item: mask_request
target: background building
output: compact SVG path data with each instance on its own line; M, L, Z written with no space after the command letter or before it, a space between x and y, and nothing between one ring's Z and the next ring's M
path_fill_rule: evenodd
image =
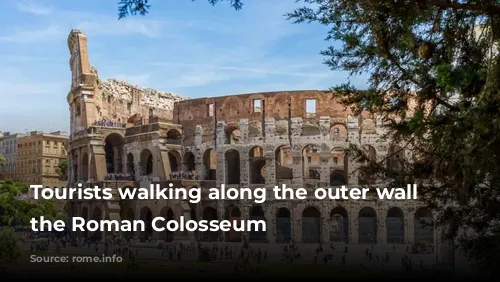
M17 180L15 175L16 171L17 147L17 139L25 135L21 134L12 134L9 132L5 132L0 134L0 153L5 159L5 164L2 166L0 166L0 179L10 179Z
M20 137L17 141L17 151L16 174L16 179L29 185L34 184L38 184L47 187L63 187L67 185L67 180L60 177L57 171L58 164L67 159L68 140L69 136L64 132L59 131L50 133L44 133L37 131L33 131L25 136Z

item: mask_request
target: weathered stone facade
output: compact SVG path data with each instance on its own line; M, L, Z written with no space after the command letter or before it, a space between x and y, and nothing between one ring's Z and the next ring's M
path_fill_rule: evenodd
M396 144L380 139L384 132L383 120L365 115L357 117L338 103L328 91L297 91L262 93L188 100L171 94L153 101L150 95L128 86L119 91L110 91L108 83L103 86L88 63L85 34L73 30L68 38L72 57L73 86L68 96L72 116L70 147L70 188L82 182L91 187L96 185L110 188L127 187L148 187L153 182L165 187L171 182L176 187L214 188L224 184L229 187L264 187L268 189L267 201L259 206L248 200L232 201L204 199L198 205L180 201L120 201L117 196L113 201L71 201L71 214L93 219L106 218L147 220L160 215L174 220L180 216L195 219L266 219L268 232L211 234L167 233L157 234L151 230L131 235L143 239L153 236L161 240L186 239L240 241L244 234L252 241L281 242L291 240L313 243L334 241L339 242L377 244L393 243L434 242L436 237L434 227L420 227L418 218L431 220L433 216L416 201L378 201L376 195L370 195L370 200L315 200L312 195L316 187L337 187L343 185L354 187L381 186L375 179L359 179L357 164L345 157L344 150L352 143L365 147L371 158L383 161L390 155L388 166L398 170L399 158L409 158L409 153ZM273 197L272 188L283 184L295 188L306 188L311 196L308 200L278 200ZM128 122L123 126L97 125L91 123L105 115ZM108 92L123 93L114 97L132 104L105 101ZM174 173L196 171L195 177L173 177ZM169 105L175 102L173 109Z

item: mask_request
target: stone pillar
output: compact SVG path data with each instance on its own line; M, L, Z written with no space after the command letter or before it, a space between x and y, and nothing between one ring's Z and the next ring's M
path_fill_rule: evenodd
M323 186L328 187L330 183L330 165L329 160L330 162L330 156L329 152L321 152L320 159L320 185Z
M135 207L134 216L134 220L140 220L141 214L141 208L140 204L136 204ZM137 231L133 231L133 240L140 239L141 231L139 230L135 230Z
M219 121L217 122L216 131L216 143L217 147L219 147L227 143L227 136L225 131L225 127L226 125L225 121Z
M349 208L349 243L352 244L359 244L359 220L358 222L359 211L357 206L356 206Z
M134 159L135 175L135 180L138 181L141 179L141 172L142 174L141 168L142 170L141 165L141 161L139 160Z
M266 143L273 142L274 140L276 130L275 121L274 117L265 117L265 122L264 139Z
M385 209L380 209L380 211L377 211L377 243L380 244L386 244L387 242L387 210Z
M264 154L265 155L265 159L266 165L265 163L266 170L266 174L265 181L266 187L272 187L276 185L276 168L275 151L273 150L268 150L269 148L267 147L273 148L274 150L274 146L267 146L266 144L266 150Z
M249 183L251 182L250 179L250 170L252 169L250 166L249 152L245 149L239 151L240 159L239 157L240 165L240 186L243 187L248 187Z
M242 220L248 221L250 217L250 213L251 203L247 202L249 201L244 201L244 204L240 207L241 217L242 215ZM248 242L250 238L250 232L247 230L246 229L243 233L241 239L243 243L245 239L245 237Z
M348 178L348 185L350 186L354 186L358 184L359 172L357 171L359 166L357 162L351 157L349 155L348 160L348 166L347 164L348 170L347 174Z
M324 208L323 208L320 210L321 214L321 242L324 244L328 244L330 241L330 220L329 211Z
M302 167L303 157L301 152L299 151L300 152L293 151L292 155L293 161L293 166L292 168L293 172L293 176L292 185L296 188L302 188L303 184L303 171Z
M404 220L405 224L405 243L407 244L411 244L415 242L415 220L414 215L415 209L410 209L412 210L407 211L404 216L405 216Z
M271 209L274 207L271 205L269 201L268 201L266 205L266 209L264 210L267 224L267 234L266 232L268 242L273 243L277 242L276 241L276 220L275 211Z
M249 123L248 119L241 119L239 122L239 129L240 133L241 143L246 144L250 143L249 142Z
M217 208L219 221L224 220L226 215L225 214L225 209L224 200L218 200L217 203ZM219 231L219 235L222 242L225 242L226 240L225 232L221 231Z

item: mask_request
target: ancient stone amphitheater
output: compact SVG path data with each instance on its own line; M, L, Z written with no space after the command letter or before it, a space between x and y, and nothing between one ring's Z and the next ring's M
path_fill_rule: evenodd
M277 185L313 190L317 187L334 187L344 185L359 187L377 184L375 179L361 179L356 172L357 164L344 157L344 151L351 142L365 147L371 157L381 161L391 154L388 165L398 170L399 159L410 156L399 145L379 139L385 131L380 119L353 116L326 91L290 91L189 99L170 93L140 88L114 79L100 80L96 69L90 66L87 49L87 38L80 30L72 30L69 36L70 62L73 77L72 86L67 98L71 113L70 159L69 187L75 187L79 182L89 187L99 186L112 188L145 187L157 183L164 187L173 182L175 187L215 188L223 184L232 187L265 187L271 189ZM319 200L312 199L291 201L275 200L270 192L266 203L257 205L251 201L203 200L197 204L180 201L121 200L117 197L109 201L70 201L70 214L91 219L141 219L147 222L158 216L176 220L180 216L193 219L264 219L267 223L267 232L157 232L149 228L145 231L128 234L141 240L153 237L159 240L241 241L243 236L254 242L286 242L292 239L297 243L340 242L359 244L411 244L421 242L435 243L436 229L431 225L421 223L432 221L432 214L416 201L382 201L373 196L368 200L351 201ZM109 234L98 232L88 235L99 239Z

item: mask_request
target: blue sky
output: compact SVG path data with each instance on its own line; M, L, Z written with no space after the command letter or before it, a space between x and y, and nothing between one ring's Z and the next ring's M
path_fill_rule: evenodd
M89 56L91 64L97 68L101 79L113 77L138 85L157 89L195 98L267 91L318 89L325 89L348 80L348 74L329 70L319 52L330 44L324 41L327 28L316 24L295 24L285 20L283 14L299 6L294 0L246 0L243 10L235 11L225 2L212 7L206 0L168 0L151 0L152 10L146 17L137 16L117 21L117 0L0 0L0 95L0 131L23 132L27 130L69 130L69 114L66 98L71 82L67 36L72 28L81 29L88 37ZM358 87L364 87L365 79L359 78L350 81Z

